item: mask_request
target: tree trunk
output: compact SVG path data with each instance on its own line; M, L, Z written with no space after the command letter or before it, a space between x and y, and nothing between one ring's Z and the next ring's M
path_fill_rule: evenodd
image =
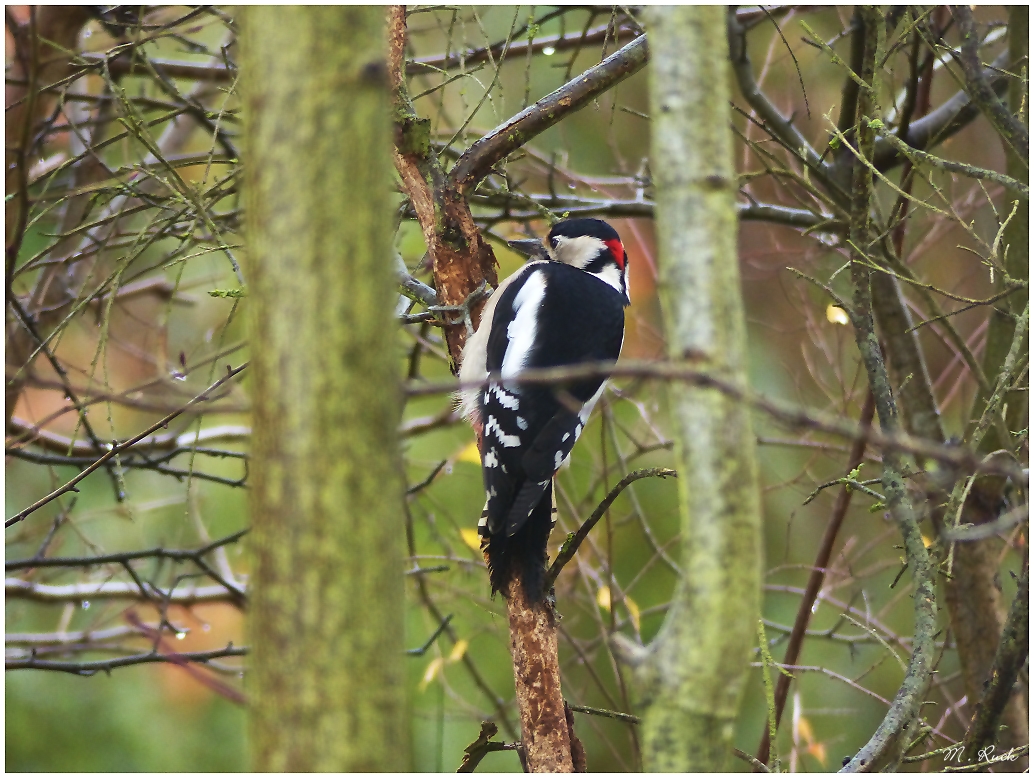
M673 385L670 394L679 482L682 535L682 577L664 625L640 668L645 706L642 723L644 766L647 771L715 771L728 766L734 724L747 675L760 604L761 532L755 444L748 407L713 390ZM650 99L652 123L651 167L656 187L656 215L662 301L670 359L686 361L746 387L746 336L736 251L735 177L728 113L730 95L725 9L718 7L655 7L648 17L651 53Z
M253 769L267 771L406 771L410 741L405 701L403 627L403 488L396 436L401 407L396 362L396 326L393 320L391 142L386 83L384 14L381 8L335 7L247 7L242 15L241 64L245 125L249 316L253 382L253 432L251 494L253 570L249 628L254 651L248 677L251 702L250 737Z

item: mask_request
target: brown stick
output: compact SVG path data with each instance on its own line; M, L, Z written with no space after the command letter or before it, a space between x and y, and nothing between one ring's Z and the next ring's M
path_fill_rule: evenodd
M497 285L497 263L491 248L483 239L474 221L468 204L444 173L430 146L429 123L415 113L405 83L405 59L406 23L404 6L390 6L388 13L388 71L395 112L395 139L394 162L417 215L433 266L434 280L440 303L444 305L460 305L484 281L493 286ZM466 336L465 325L446 325L444 332L454 372L458 371ZM484 301L471 309L471 318L476 328Z
M791 632L783 661L783 665L796 665L816 598L825 578L827 568L837 536L850 504L853 491L845 484L841 488L830 520L824 534ZM778 727L788 694L791 678L780 673L775 692L775 722ZM847 467L848 474L860 465L863 459L866 445L864 438L858 438L853 443ZM870 427L875 411L875 402L871 390L867 396L860 415L859 426L863 429ZM771 747L769 729L765 727L757 753L757 761L763 765L767 764Z
M573 772L572 747L572 733L569 728L561 689L556 620L552 606L543 600L533 604L526 597L518 575L511 578L506 597L510 634L510 646L514 669L517 702L521 723L524 759L529 772Z

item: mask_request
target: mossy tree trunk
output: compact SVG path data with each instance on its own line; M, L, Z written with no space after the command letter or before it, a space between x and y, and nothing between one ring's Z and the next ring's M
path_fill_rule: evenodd
M761 531L755 444L748 407L713 390L673 385L670 396L678 468L682 533L682 577L664 625L640 667L644 709L642 724L644 766L647 771L715 771L729 766L734 724L746 679L760 605ZM746 386L746 335L737 259L736 180L729 123L729 68L724 7L652 7L647 18L650 40L651 168L656 188L656 216L661 288L669 356Z
M391 156L383 8L333 7L247 7L241 17L241 81L245 122L248 289L254 430L250 479L253 565L248 629L254 650L249 669L252 769L274 771L395 771L408 769L409 736L404 683L403 616L403 487L396 435L401 406L395 352L397 327L393 321Z

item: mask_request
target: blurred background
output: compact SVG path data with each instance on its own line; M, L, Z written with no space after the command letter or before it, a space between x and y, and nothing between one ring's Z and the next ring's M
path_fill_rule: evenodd
M234 21L229 11L180 7L62 9L57 21L76 55L61 74L22 67L13 31L44 24L43 8L7 7L8 126L39 83L59 85L46 94L43 128L19 164L27 200L24 232L7 287L45 330L46 343L26 341L32 368L13 360L8 314L8 393L17 384L6 440L6 517L13 517L83 470L111 440L139 435L245 361L250 347L241 320L249 263L240 227L237 77ZM199 665L173 661L102 667L88 664L153 653L212 652L247 645L246 613L232 589L247 584L248 547L234 535L247 527L248 372L155 431L139 453L118 458L7 530L7 665L33 657L67 663L64 669L9 669L5 678L7 771L228 771L245 769L246 660L227 652ZM484 502L477 446L446 396L411 398L402 420L408 501L408 574L407 644L420 648L449 616L449 631L409 661L415 770L454 771L484 719L493 718L509 742L517 725L504 603L491 597L474 527ZM911 582L902 572L899 532L870 495L854 495L816 604L776 746L784 766L799 772L832 770L869 739L900 684L912 645ZM474 198L474 211L499 259L501 280L522 264L504 240L548 232L548 218L594 207L618 229L630 257L631 293L623 357L650 360L664 355L652 220L646 68L531 142ZM446 160L523 108L594 65L634 37L635 21L611 7L480 6L413 8L410 14L410 90ZM565 696L574 705L635 714L628 676L611 654L605 636L616 629L647 643L661 626L676 578L679 521L675 481L645 478L624 492L556 583ZM751 386L762 395L856 422L868 389L847 318L820 289L787 270L791 266L847 292L843 249L833 233L744 219L739 234L741 275L749 326ZM755 413L764 496L765 560L764 621L772 655L780 660L838 488L815 489L843 475L851 441L788 429ZM800 22L847 60L852 8L742 8L754 74L769 99L819 151L826 147L842 101L845 75ZM613 381L557 483L559 515L550 555L629 469L673 465L663 384L624 379ZM935 170L915 182L915 198L936 202L942 215L921 209L908 223L901 256L921 280L963 298L986 299L997 289L983 254L1005 219L1003 187ZM937 323L917 330L947 434L964 435L977 386L951 333ZM821 203L793 192L763 152L774 148L731 83L743 199L822 211ZM971 715L950 633L940 631L938 672L923 712L934 731L929 749L960 739ZM639 769L635 724L576 712L576 726L593 772ZM400 374L416 381L449 377L440 329L426 323L401 326L396 355ZM945 141L936 153L958 162L1004 171L1003 145L982 116ZM83 566L10 568L11 560L109 555L152 549L196 549L229 537L204 562L152 556ZM736 745L754 754L767 716L761 668L754 669L739 720ZM429 283L423 238L400 196L397 249L409 271ZM996 541L1003 601L1011 602L1027 536L1023 525ZM891 50L886 67L884 120L891 124L908 74L910 44ZM988 307L975 306L950 318L955 332L979 360L987 337ZM988 62L1006 45L1006 10L988 6L976 11ZM948 57L931 68L929 104L937 107L960 89ZM514 752L486 756L481 770L520 771ZM879 452L868 452L859 479L879 478ZM917 320L930 312L910 287L906 295ZM881 184L879 202L889 211L898 194ZM87 598L75 587L87 584L103 595Z

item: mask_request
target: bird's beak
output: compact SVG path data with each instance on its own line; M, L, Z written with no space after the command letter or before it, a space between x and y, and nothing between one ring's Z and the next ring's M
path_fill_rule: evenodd
M507 242L509 247L518 253L523 255L527 258L526 261L535 260L549 260L549 255L542 241L538 239L521 239Z

